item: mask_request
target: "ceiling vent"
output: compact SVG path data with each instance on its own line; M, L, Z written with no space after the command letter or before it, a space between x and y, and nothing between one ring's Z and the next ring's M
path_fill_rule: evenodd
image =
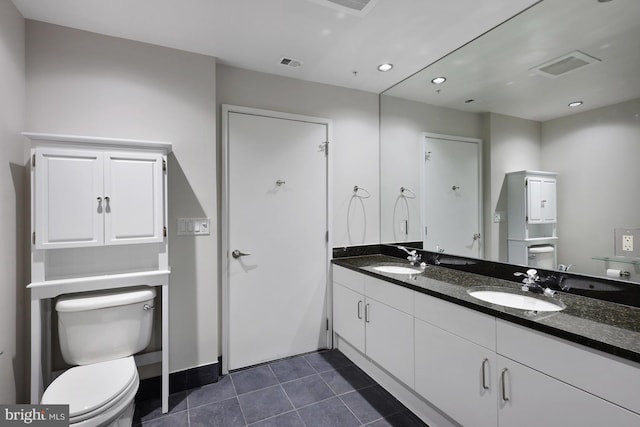
M529 70L551 78L555 78L591 64L602 61L601 60L578 51L574 51L532 68Z
M287 67L294 68L298 68L302 66L303 62L300 60L288 57L283 57L279 60L279 64Z
M363 16L369 13L378 1L379 0L308 0L317 4L332 8L336 10L354 15Z

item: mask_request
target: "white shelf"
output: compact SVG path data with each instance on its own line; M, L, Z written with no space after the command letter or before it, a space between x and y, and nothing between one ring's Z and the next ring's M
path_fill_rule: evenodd
M79 145L95 144L107 146L126 147L133 147L149 149L158 149L165 150L168 154L172 149L172 144L168 142L146 140L128 139L101 137L73 135L26 132L21 133L33 141L39 141L58 142L66 144L81 144Z
M165 270L157 270L117 274L112 274L96 276L85 276L81 277L50 280L30 283L27 288L31 289L32 297L39 298L53 298L64 293L68 293L125 287L140 285L158 286L166 283L166 279L171 273L170 269Z

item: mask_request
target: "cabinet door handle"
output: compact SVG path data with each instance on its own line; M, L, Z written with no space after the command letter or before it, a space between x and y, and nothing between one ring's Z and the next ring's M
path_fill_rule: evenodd
M507 397L506 384L506 374L508 373L508 369L504 368L501 373L501 377L502 395L502 399L505 403L506 402L510 400L508 396Z
M357 306L357 315L358 319L362 319L362 307L363 301L361 300L359 300Z
M490 388L487 384L487 374L486 372L488 365L489 360L486 357L482 362L482 386L483 390L487 390Z
M366 304L365 307L365 321L366 323L370 323L370 318L369 314L370 308L370 304Z

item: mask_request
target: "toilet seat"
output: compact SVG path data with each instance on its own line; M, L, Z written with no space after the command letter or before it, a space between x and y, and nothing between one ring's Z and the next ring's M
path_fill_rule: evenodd
M92 419L98 417L107 419L115 415L123 408L133 401L139 385L138 373L133 356L124 358L87 365L73 367L65 372L53 381L45 391L42 398L42 404L51 404L58 403L69 404L69 420L71 424L76 424L88 419Z

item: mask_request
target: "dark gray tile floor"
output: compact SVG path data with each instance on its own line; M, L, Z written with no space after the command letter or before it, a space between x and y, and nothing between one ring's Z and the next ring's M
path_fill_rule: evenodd
M353 426L396 427L427 426L404 406L337 350L326 350L285 359L232 373L221 378L219 382L183 392L172 394L169 401L170 412L163 415L160 409L160 399L136 403L134 426L198 427L202 426L223 427L247 426L264 427L349 427Z

